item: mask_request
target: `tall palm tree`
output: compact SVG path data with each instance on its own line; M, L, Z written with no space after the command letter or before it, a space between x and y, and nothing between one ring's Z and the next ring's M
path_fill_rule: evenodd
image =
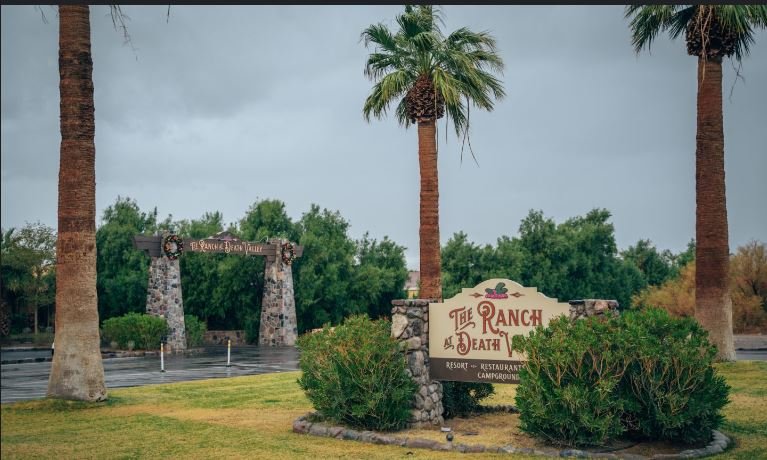
M395 18L399 28L395 33L381 23L368 26L361 35L366 47L376 45L366 62L365 75L376 83L364 104L363 115L368 122L371 116L381 119L385 115L391 103L397 100L396 117L405 128L417 122L420 181L420 225L419 229L420 249L421 298L441 299L440 257L436 120L447 114L451 120L458 136L468 137L470 105L490 111L494 108L494 99L499 100L505 95L500 81L491 72L503 73L503 63L496 51L495 39L486 32L473 32L466 28L460 28L445 37L439 27L440 15L431 5L406 6L404 12Z
M696 318L709 333L711 342L717 345L719 360L734 360L735 355L732 332L732 305L728 289L728 271L729 255L727 215L725 189L723 117L722 100L722 59L733 56L738 62L749 53L749 46L754 43L753 34L754 27L767 27L767 5L634 5L626 7L626 18L631 18L632 41L638 54L645 46L649 49L654 38L662 31L667 31L673 40L684 31L688 54L698 57L697 83L696 186Z
M107 396L100 347L96 286L95 203L95 132L89 9L88 5L60 5L59 12L60 132L61 136L58 196L58 219L55 350L50 374L47 394L51 397L91 401L105 400Z

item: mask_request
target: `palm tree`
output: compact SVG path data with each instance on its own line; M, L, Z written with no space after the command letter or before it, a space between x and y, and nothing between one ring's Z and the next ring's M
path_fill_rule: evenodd
M732 305L728 289L729 246L725 188L723 119L722 100L722 58L734 56L738 62L747 55L753 40L753 28L767 26L767 5L634 5L626 7L626 18L631 18L632 41L637 54L645 47L649 49L658 32L667 31L673 40L684 31L688 54L698 57L697 83L696 186L696 298L695 317L709 333L711 342L717 345L719 360L734 360L735 356L732 332Z
M47 392L50 397L91 401L105 400L107 396L100 347L96 286L95 201L95 132L89 9L88 5L60 5L59 12L60 132L61 136L58 199L58 220L55 349Z
M394 34L382 23L371 25L360 34L367 48L372 42L376 49L369 55L364 74L376 83L364 104L363 115L368 122L371 115L379 119L385 116L390 104L397 99L396 115L400 124L407 128L411 123L417 123L420 179L420 225L419 229L421 290L419 297L427 299L441 299L440 257L436 120L446 115L451 118L457 135L466 139L468 135L470 105L490 111L495 107L493 99L500 100L504 95L502 84L491 72L502 72L504 63L496 51L495 39L485 31L477 33L465 28L460 28L445 37L439 27L440 15L431 5L405 6L405 12L395 17L399 28Z

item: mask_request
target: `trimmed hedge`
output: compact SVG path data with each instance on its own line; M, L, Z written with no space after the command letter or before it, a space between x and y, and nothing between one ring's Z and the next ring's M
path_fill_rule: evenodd
M165 319L160 317L136 313L129 313L123 316L111 318L104 321L103 326L103 332L104 340L108 342L116 342L121 349L133 348L147 350L159 349L162 336L167 335L167 324ZM133 342L133 347L129 347L129 342Z
M363 315L348 317L343 324L331 329L327 325L319 332L305 334L298 339L297 344L301 352L299 362L302 375L297 381L317 411L329 419L355 427L371 430L395 430L403 428L408 420L416 386L406 371L406 363L397 341L390 336L391 323L383 320L372 321Z
M640 312L628 311L618 317L589 319L573 321L563 317L551 321L547 328L539 327L527 337L514 337L514 348L527 354L527 364L521 371L516 400L520 413L520 428L534 436L556 444L573 445L603 445L624 434L636 438L698 443L708 441L712 432L724 421L720 411L728 401L729 387L712 366L716 351L707 339L707 332L691 318L672 318L664 310L648 309Z

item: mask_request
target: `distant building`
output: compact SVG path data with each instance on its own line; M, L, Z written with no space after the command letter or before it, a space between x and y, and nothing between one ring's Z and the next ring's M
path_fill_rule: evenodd
M407 298L411 299L418 297L420 286L420 271L408 271L408 278L405 284L404 288L407 293Z

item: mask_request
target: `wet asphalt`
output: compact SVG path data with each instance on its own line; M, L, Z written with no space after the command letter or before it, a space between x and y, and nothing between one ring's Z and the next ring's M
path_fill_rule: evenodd
M227 367L227 356L226 347L206 347L202 351L185 355L165 355L165 372L161 372L160 355L140 357L108 358L103 359L107 388L117 388L195 380L291 371L297 370L299 353L295 347L272 347L242 346L232 348L231 359L231 366ZM48 379L51 365L50 361L3 364L0 368L0 402L7 403L44 397L47 389ZM1 353L3 361L43 359L50 359L50 350L33 349L9 351L4 349ZM767 361L767 347L749 350L738 349L736 353L738 360L752 360Z
M232 348L230 364L227 368L227 354L226 347L206 347L203 351L185 355L164 355L165 372L161 372L160 356L112 358L103 359L106 388L117 388L195 380L292 371L297 370L299 353L295 347L270 347L245 346ZM4 364L0 367L0 402L6 403L45 397L51 365L51 361ZM2 361L8 361L14 358L50 358L50 351L40 350L20 351L2 351Z

